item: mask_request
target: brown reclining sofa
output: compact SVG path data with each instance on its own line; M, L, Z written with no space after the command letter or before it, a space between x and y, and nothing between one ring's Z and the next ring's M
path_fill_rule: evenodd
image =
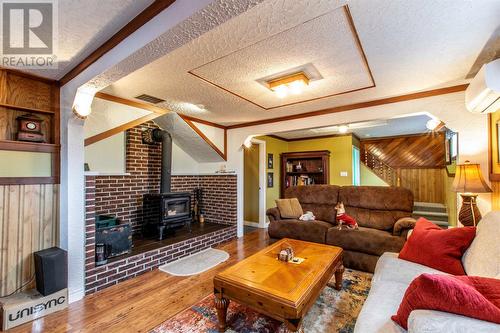
M305 212L311 210L316 217L316 221L301 221L297 219L282 219L278 208L271 208L266 211L270 221L268 232L271 238L290 238L338 246L344 249L344 266L354 269L373 272L378 258L385 252L399 252L405 243L408 230L414 227L414 221L411 217L413 209L413 195L410 190L400 187L356 186L315 185L292 187L285 190L285 198L297 198ZM335 207L338 202L343 202L347 214L355 218L359 226L358 230L351 230L344 227L340 230L336 221L336 211Z

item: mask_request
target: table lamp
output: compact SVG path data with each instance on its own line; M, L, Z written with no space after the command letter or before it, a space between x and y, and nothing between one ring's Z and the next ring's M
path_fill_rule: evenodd
M462 199L462 204L458 218L461 224L465 226L475 226L481 220L481 214L476 203L477 193L481 193L492 192L491 188L488 185L483 178L479 164L471 164L468 160L463 164L458 164L456 167L456 172L453 184L453 190L456 192L460 192Z

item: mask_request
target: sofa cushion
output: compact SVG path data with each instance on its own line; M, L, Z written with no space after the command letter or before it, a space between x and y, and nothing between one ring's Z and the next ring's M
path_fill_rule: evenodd
M388 281L376 285L372 284L369 294L356 321L354 333L400 333L407 332L395 323L390 318L397 310L408 285L396 282Z
M439 274L429 274L425 273L414 279L408 287L403 298L396 315L392 315L392 319L401 326L406 329L408 328L408 317L413 310L422 309L435 310L453 313L500 324L500 281L492 278L461 276L447 276Z
M297 198L290 198L288 199L276 199L275 201L278 209L282 218L291 218L296 219L303 215L303 211L301 206Z
M333 185L310 185L308 186L300 186L290 187L285 190L284 197L287 198L297 198L299 201L304 211L310 211L315 215L317 220L325 221L336 225L336 211L335 207L338 201L339 186Z
M374 228L382 230L391 230L396 221L401 218L411 216L413 209L413 195L411 191L405 188L399 187L369 186L342 186L339 191L339 201L343 202L346 209L346 213L354 217L360 226Z
M330 223L322 221L303 221L292 219L287 219L285 220L273 221L269 224L268 231L270 237L279 239L284 238L289 238L313 242L320 243L325 243L327 230L333 227Z
M372 281L372 284L377 284L381 281L386 282L391 281L401 283L408 285L418 276L424 273L449 275L448 274L426 266L401 259L398 258L398 253L385 252L379 259L377 263Z
M478 223L476 231L476 236L462 258L462 262L467 275L476 276L489 277L493 278L498 276L500 272L500 211L494 211L489 213Z
M394 236L389 232L370 228L360 227L357 229L349 229L343 228L340 230L337 228L332 228L328 231L326 239L327 244L341 247L345 250L356 251L379 256L386 252L399 252L406 240L402 237Z
M496 333L500 332L500 325L493 323L472 318L440 311L428 310L415 310L411 312L408 321L408 332L417 332L436 333L440 332L453 333Z
M424 218L420 218L417 222L410 237L399 254L399 258L428 266L455 275L465 275L461 260L464 253L470 245L475 235L475 228L471 227L455 228L444 230L435 225Z

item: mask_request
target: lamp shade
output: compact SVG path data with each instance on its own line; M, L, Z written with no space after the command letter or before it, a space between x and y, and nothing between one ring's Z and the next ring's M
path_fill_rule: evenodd
M484 179L479 164L472 164L465 162L467 163L457 165L456 172L453 184L453 189L455 192L468 193L479 193L492 192L491 188L487 184Z

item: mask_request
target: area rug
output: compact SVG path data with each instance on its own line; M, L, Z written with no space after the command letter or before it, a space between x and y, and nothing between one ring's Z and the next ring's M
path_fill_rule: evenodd
M164 265L160 266L159 270L172 275L179 276L187 276L199 274L214 267L219 264L225 261L230 257L228 253L222 250L209 248L192 255Z
M317 300L304 319L303 324L303 332L308 333L317 333L332 332L347 333L352 332L358 315L370 289L372 274L346 269L344 275L342 291L338 291L328 286L324 289ZM209 295L197 304L175 316L151 331L153 333L217 333L217 316L213 301L213 295ZM228 325L227 333L264 333L285 332L284 325L273 319L260 314L246 307L231 301L228 311L227 321ZM331 286L335 285L333 279Z

